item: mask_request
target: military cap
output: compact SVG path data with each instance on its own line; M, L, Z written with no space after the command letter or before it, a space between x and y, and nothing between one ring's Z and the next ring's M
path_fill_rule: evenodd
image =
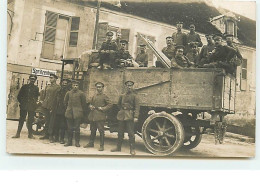
M114 35L112 31L108 31L106 34L106 36L113 36Z
M77 84L81 83L77 80L72 80L72 82L71 80L72 84Z
M216 33L215 35L214 33L213 39L221 38L222 40L222 34L220 33Z
M34 74L30 74L29 79L34 78L36 80L37 80L37 76Z
M128 44L128 41L124 40L120 40L120 43L123 43Z
M51 72L50 77L55 77L53 78L58 79L58 76L53 73L52 74Z
M138 46L142 47L146 47L146 44L141 44Z
M190 26L190 28L193 27L195 28L195 25L194 24L190 24L189 28Z
M177 21L176 24L183 24L183 22L181 21Z
M100 86L104 87L104 83L100 82L99 82L95 83L96 88L98 85L102 85Z
M134 85L134 82L129 80L125 82L125 85L130 85L130 86Z
M174 48L179 49L183 49L186 48L182 45L178 45Z
M173 39L173 37L171 36L167 36L166 39L170 39L168 38Z

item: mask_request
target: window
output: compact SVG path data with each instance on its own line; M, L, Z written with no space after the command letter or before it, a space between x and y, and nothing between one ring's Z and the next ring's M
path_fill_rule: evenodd
M226 33L229 34L235 35L234 31L235 27L234 22L232 21L227 21L226 29Z
M241 80L240 89L244 91L246 90L247 84L247 59L243 59L241 67Z
M80 18L78 17L72 17L55 13L53 12L47 11L46 13L45 22L45 26L44 33L42 50L41 57L44 58L54 60L58 60L62 59L66 51L66 46L68 43L68 37L69 39L69 47L73 47L77 46L79 27ZM68 27L69 29L70 27L70 33L69 31Z

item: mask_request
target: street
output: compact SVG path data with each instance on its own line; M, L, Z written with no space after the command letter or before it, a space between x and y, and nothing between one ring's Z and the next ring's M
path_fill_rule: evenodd
M108 131L106 131L105 138L105 150L101 152L98 151L99 145L99 136L98 131L95 143L95 148L83 148L84 144L85 146L89 140L90 131L89 130L89 126L86 128L81 128L81 138L80 142L81 146L80 148L76 148L75 146L65 147L61 144L57 143L49 143L49 140L39 140L39 136L35 134L35 139L28 139L27 134L27 129L25 124L24 126L19 139L13 139L12 136L15 135L18 123L18 121L13 121L7 120L6 131L6 151L11 154L56 154L83 155L87 155L96 156L100 155L105 156L130 156L129 151L128 137L125 133L125 139L123 143L122 150L121 152L115 152L113 153L109 151L116 146L117 140L117 133L111 133ZM224 143L225 144L221 144L215 145L213 135L204 134L201 143L195 148L191 150L184 150L180 149L170 157L200 158L225 157L254 157L255 153L255 143L240 142L238 139L226 137ZM136 135L136 156L146 156L150 157L153 156L145 147L142 138Z

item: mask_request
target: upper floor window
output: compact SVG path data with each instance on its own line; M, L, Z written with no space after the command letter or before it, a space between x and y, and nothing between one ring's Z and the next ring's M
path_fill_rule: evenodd
M241 67L241 82L240 89L245 91L247 86L247 59L243 59Z
M78 17L73 17L60 14L48 11L46 12L45 21L45 26L44 30L43 43L41 57L43 58L55 60L59 60L63 58L64 54L65 54L67 45L69 45L69 47L77 46L78 36L80 18Z

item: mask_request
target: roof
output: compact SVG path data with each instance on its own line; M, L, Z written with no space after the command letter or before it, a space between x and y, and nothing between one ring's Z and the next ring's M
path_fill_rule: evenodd
M121 8L112 5L108 3L102 2L101 6L108 9L120 12L130 14L141 17L151 20L160 22L172 25L176 25L176 22L180 21L184 22L183 28L189 29L189 25L192 23L196 25L196 30L201 33L208 34L216 33L220 33L220 31L208 21L212 18L222 15L219 10L212 6L211 6L204 2L190 2L186 3L170 2L135 2L121 1ZM250 19L240 15L233 13L238 17L240 17L240 21L237 23L238 27L238 38L240 42L244 45L251 47L256 47L256 22ZM96 2L86 2L92 6L96 6ZM228 11L222 8L221 12L225 11L228 12Z

